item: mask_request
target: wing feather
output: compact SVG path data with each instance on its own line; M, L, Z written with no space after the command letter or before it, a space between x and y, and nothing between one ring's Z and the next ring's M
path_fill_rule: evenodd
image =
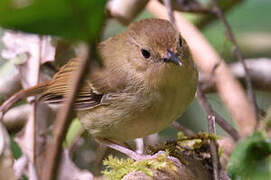
M83 86L78 93L74 105L76 109L80 110L85 109L89 109L100 105L109 104L104 102L106 95L113 93L119 93L123 92L129 82L127 73L123 67L121 72L119 66L123 64L117 55L111 55L116 53L116 49L109 48L111 43L115 44L119 37L117 35L114 39L110 38L107 40L99 44L98 49L100 53L100 59L102 60L105 67L103 68L98 68L94 65L91 66L91 73L87 75L85 82L83 82ZM59 104L63 103L64 97L72 90L70 85L73 73L77 70L81 59L75 58L69 61L66 65L62 66L57 74L56 73L52 80L49 84L48 87L41 96L40 99L46 102L54 104ZM114 76L111 75L114 74Z
M71 90L71 86L70 88L69 83L71 83L73 72L77 70L79 63L79 59L75 58L74 58L61 68L58 73L56 73L52 80L48 85L48 86L39 99L49 104L63 104L64 100L64 98ZM75 109L79 110L83 110L88 109L101 105L101 100L104 94L103 92L100 92L95 89L95 86L88 78L80 90L75 100L74 105Z

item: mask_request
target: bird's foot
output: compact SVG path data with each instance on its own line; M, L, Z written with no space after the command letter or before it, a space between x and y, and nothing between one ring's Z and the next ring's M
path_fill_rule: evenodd
M118 151L122 153L135 160L136 161L140 160L149 159L153 156L149 155L144 155L136 152L122 145L120 145L116 143L106 139L98 139L98 141L106 146Z

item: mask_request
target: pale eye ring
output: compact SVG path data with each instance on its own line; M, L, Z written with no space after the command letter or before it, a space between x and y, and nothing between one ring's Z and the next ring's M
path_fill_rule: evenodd
M149 51L145 49L141 49L141 52L144 58L148 59L151 55Z

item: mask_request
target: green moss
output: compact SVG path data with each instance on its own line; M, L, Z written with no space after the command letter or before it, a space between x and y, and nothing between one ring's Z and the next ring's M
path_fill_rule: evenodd
M196 158L206 164L206 163L210 162L210 156L206 156L206 153L210 154L209 149L209 144L211 139L216 141L219 137L216 135L203 132L204 133L199 133L192 136L188 137L181 133L178 133L178 139L173 141L168 141L167 143L154 146L148 146L148 154L154 155L160 151L166 151L165 154L158 155L156 159L151 159L139 161L135 162L134 160L130 159L119 159L112 156L109 156L107 160L104 161L105 169L102 173L106 176L113 180L119 180L127 174L133 171L139 171L143 172L147 175L153 177L153 170L160 170L167 167L175 171L177 168L174 163L168 160L168 156L172 156L178 158L182 164L186 165L189 163L185 159L185 157L189 156L193 158L197 157ZM223 152L223 149L220 150L220 156ZM208 166L212 166L209 163Z
M181 146L185 146L193 150L201 148L203 145L208 144L210 140L215 140L215 141L220 138L220 137L215 134L213 134L205 132L199 132L199 133L194 135L194 136L187 137L181 134L178 134L178 136L177 143L181 145Z
M158 158L152 159L147 159L138 161L134 161L134 160L129 158L127 159L121 159L114 157L111 154L108 158L108 159L104 160L103 164L105 165L105 170L101 172L109 178L113 180L119 180L127 174L133 171L140 171L151 177L153 176L153 171L151 170L160 170L166 168L176 171L177 169L173 162L168 160L168 154L169 154L166 150L166 153L161 154L156 157Z

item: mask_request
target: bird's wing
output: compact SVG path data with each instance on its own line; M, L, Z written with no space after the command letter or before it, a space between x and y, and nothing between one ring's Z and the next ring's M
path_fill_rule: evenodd
M120 89L124 87L124 81L120 82L116 82L112 83L112 79L109 74L102 70L98 71L99 70L94 70L94 72L90 73L87 77L83 84L83 86L80 90L75 100L74 106L77 110L81 110L90 109L97 106L107 104L103 103L106 96L105 95L119 91ZM61 68L58 73L56 73L52 80L48 85L48 88L41 94L40 100L44 101L50 104L62 104L64 100L64 96L65 96L71 91L71 87L69 84L71 81L73 73L77 70L80 60L76 58L74 58ZM114 84L114 86L111 85Z

